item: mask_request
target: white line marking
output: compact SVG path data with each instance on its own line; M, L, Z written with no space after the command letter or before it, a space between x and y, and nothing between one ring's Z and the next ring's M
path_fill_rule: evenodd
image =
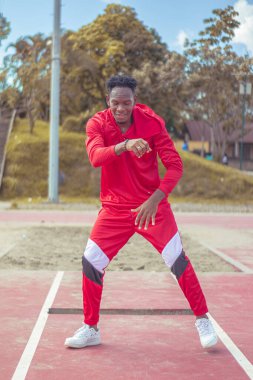
M252 364L240 350L235 344L232 340L209 313L207 313L208 316L212 322L217 333L217 334L227 349L242 368L246 373L249 376L250 380L253 380L253 366ZM170 271L170 273L175 281L177 281L176 277Z
M25 348L19 362L13 375L12 380L24 380L28 371L30 365L37 347L42 334L46 323L48 318L48 310L52 305L58 290L63 277L64 273L63 271L58 271L56 275L41 310L39 316L35 325Z
M253 274L253 270L249 268L243 264L238 261L234 259L233 259L224 253L218 250L213 248L207 244L201 241L200 242L201 246L202 245L206 248L232 265L244 273L251 274Z
M232 340L208 312L208 315L213 324L216 331L220 339L231 354L237 362L242 368L249 377L252 380L253 380L253 366L252 364L240 350L235 344Z

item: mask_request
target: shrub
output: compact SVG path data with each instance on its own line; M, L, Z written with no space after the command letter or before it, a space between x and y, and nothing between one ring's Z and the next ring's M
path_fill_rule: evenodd
M70 132L75 132L79 133L83 131L83 126L81 118L76 116L68 116L64 121L63 125L62 126L63 131Z

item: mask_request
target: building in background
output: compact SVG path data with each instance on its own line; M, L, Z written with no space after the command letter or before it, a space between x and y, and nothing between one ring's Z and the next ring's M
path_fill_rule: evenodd
M185 140L189 141L189 151L190 151L203 157L209 158L212 154L211 128L209 124L205 121L200 121L190 120L185 122L184 127L184 136ZM244 132L243 141L243 170L253 171L253 123L246 123ZM229 165L236 168L240 168L240 153L241 131L242 130L238 129L233 132L228 138L228 142L227 146L226 151L229 161ZM219 128L217 132L222 140L222 128Z

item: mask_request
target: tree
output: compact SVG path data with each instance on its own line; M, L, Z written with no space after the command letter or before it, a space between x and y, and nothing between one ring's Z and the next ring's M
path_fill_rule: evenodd
M74 49L74 37L75 33L68 31L62 36L61 45L61 115L63 120L69 115L78 115L85 110L92 112L94 105L98 105L103 106L103 102L99 93L94 85L98 76L98 67L97 62L88 55L87 52L81 49Z
M170 132L173 129L179 130L182 123L184 106L185 99L187 95L185 92L184 83L186 79L185 71L186 59L185 57L175 52L165 54L164 61L155 64L149 61L144 63L139 70L134 70L133 74L138 81L138 100L148 105L152 108L165 119L167 127Z
M8 93L7 72L6 67L1 67L0 76L0 95L1 93L0 102L0 116L4 109L8 108L8 97L9 99ZM10 24L7 20L3 15L4 14L0 13L0 47L1 45L2 40L3 40L7 38L11 30L10 28Z
M11 85L8 81L8 67L6 61L6 59L4 58L0 73L0 117L4 114L10 114L11 110L18 107L17 106L21 97L21 95L19 91L11 86Z
M104 14L99 16L91 23L81 28L77 33L73 33L70 38L74 43L74 49L85 52L88 64L83 69L83 85L88 91L93 98L101 102L104 98L105 92L104 83L111 75L122 72L131 74L134 69L140 68L143 63L148 61L156 63L162 61L167 50L165 44L162 44L160 38L154 30L146 28L137 18L135 11L132 8L115 4L109 4L106 8Z
M106 106L105 99L105 81L112 75L119 73L131 74L135 70L140 70L143 64L150 65L150 76L152 67L166 61L167 48L155 30L146 27L139 21L135 12L132 8L110 3L106 8L103 14L99 16L90 24L82 27L78 32L66 31L61 36L61 122L70 115L78 116L83 113L84 120L91 114ZM35 119L39 117L47 120L49 116L50 62L49 39L41 34L33 36L22 37L9 47L14 51L6 57L9 77L11 76L13 85L22 96L22 101L28 115L31 133L33 131Z
M4 14L0 13L0 47L1 45L2 40L6 39L11 31L10 24L7 20L3 15Z
M9 74L12 77L14 86L21 92L24 105L28 116L30 129L30 133L33 133L36 118L38 115L39 105L41 104L44 87L42 85L44 78L46 78L50 69L49 58L50 56L48 42L49 38L44 38L43 34L37 34L33 36L28 36L18 39L16 43L8 45L10 46L8 47L14 49L14 53L7 57L9 69Z
M239 98L239 84L237 78L238 73L243 76L249 74L252 69L252 60L248 58L239 57L232 49L231 43L235 29L240 25L236 18L238 14L231 5L223 9L217 9L213 10L213 17L205 20L206 28L199 33L199 38L191 43L187 42L185 54L189 61L187 69L187 86L192 89L192 95L189 99L188 104L188 110L190 114L193 108L195 116L206 119L210 126L211 130L213 154L216 160L220 160L225 152L229 135L240 125L241 106Z

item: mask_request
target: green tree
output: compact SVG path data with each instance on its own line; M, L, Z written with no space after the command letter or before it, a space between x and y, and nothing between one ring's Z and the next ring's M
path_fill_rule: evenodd
M94 84L96 82L98 75L98 67L97 62L88 55L87 52L81 49L74 49L74 32L68 31L62 36L61 47L61 115L63 120L70 115L78 115L85 110L92 112L95 105L103 106L103 102Z
M183 120L184 100L186 96L184 85L186 75L185 72L186 58L183 56L175 52L165 54L164 61L161 61L155 64L149 61L143 64L140 69L133 71L133 74L138 81L138 101L145 103L152 108L165 119L168 130L174 129L179 130Z
M17 108L18 104L20 100L21 96L20 92L16 89L12 87L8 81L8 68L6 63L6 59L4 58L3 62L3 66L1 67L0 74L0 118L5 112L10 113L12 109Z
M81 116L85 119L89 116L105 106L105 82L112 74L123 73L131 74L135 70L141 70L142 65L146 64L152 67L166 61L165 57L167 52L166 45L161 42L161 38L154 29L149 29L139 21L135 12L132 8L110 3L106 8L103 14L99 16L90 24L82 27L78 32L66 31L61 36L61 123L70 115ZM30 125L30 131L33 131L35 119L39 117L45 120L49 119L50 99L49 93L50 85L50 52L49 39L40 34L33 36L22 37L9 47L14 50L7 57L7 66L15 88L22 94L23 105L26 109Z
M81 28L77 33L73 33L70 38L74 43L74 49L85 52L89 62L83 70L83 87L88 90L93 98L103 101L105 92L104 83L111 75L122 72L130 74L135 69L141 68L142 63L148 61L156 63L163 60L167 50L165 44L161 43L160 38L154 30L146 27L139 21L135 12L132 8L116 4L111 4L106 7L104 14L100 15L91 23Z
M50 57L49 53L48 38L46 38L41 34L35 34L37 35L24 37L17 40L15 44L10 44L9 47L15 51L6 58L9 69L9 74L13 80L14 87L22 93L23 106L25 107L29 121L30 133L33 133L35 122L38 115L38 111L43 97L45 88L42 85L43 81L48 75L50 69L49 58Z
M187 87L192 90L191 95L188 100L188 113L199 118L205 118L209 124L212 138L212 148L213 154L216 160L220 160L226 149L229 135L240 126L241 108L239 96L239 85L238 76L248 75L251 70L252 64L252 59L240 57L233 51L231 44L235 30L240 25L236 18L238 14L231 5L223 9L217 9L213 10L213 17L203 21L206 25L204 30L199 33L199 38L191 43L187 42L185 54L189 61L187 69ZM218 133L222 127L222 133Z
M0 47L1 45L2 40L6 39L11 31L10 24L7 20L3 15L4 14L0 13Z

